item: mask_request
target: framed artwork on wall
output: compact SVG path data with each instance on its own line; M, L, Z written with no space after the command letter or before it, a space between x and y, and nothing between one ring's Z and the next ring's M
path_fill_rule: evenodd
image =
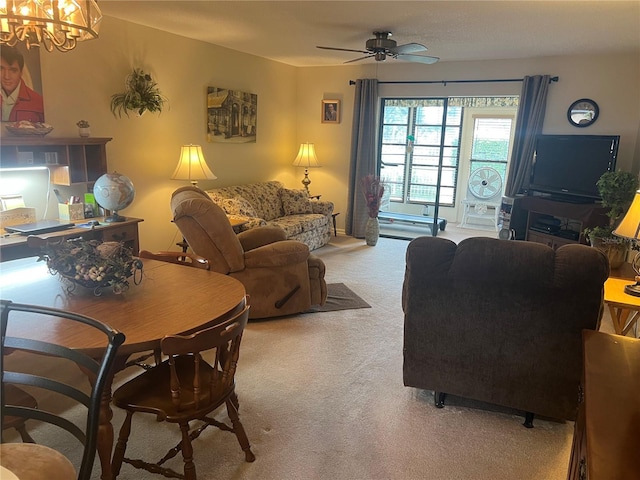
M23 120L33 122L44 122L44 101L42 95L42 83L39 52L37 48L28 50L24 44L20 43L14 47L3 45L1 50L3 103L2 108L2 122L15 122Z
M257 131L257 95L244 92L216 87L207 87L207 138L209 142L232 143L255 143Z
M341 114L340 107L340 100L322 100L322 108L321 112L322 116L322 123L340 123L340 118Z

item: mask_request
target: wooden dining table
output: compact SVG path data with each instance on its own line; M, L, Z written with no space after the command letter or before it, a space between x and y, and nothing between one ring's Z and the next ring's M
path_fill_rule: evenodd
M124 333L127 338L119 350L113 371L103 394L97 451L101 466L103 480L112 480L111 459L114 441L111 406L111 386L114 374L124 368L129 356L159 348L161 339L169 334L187 334L215 323L244 307L246 292L242 283L228 276L206 270L143 258L142 282L119 294L107 291L96 297L92 290L81 288L69 291L69 284L49 272L46 264L32 257L0 263L0 298L11 301L57 308L85 315L103 322ZM44 326L23 321L11 323L8 334L56 343L101 356L105 337L82 328L62 328L54 322Z

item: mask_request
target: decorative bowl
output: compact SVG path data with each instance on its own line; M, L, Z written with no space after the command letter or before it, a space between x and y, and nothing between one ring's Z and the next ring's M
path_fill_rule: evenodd
M54 128L50 126L46 127L17 127L13 125L6 125L6 129L10 134L20 136L44 136L50 133Z
M101 242L94 240L85 240L80 238L56 242L49 242L41 247L40 260L46 261L51 274L58 274L68 285L67 290L70 294L79 286L92 290L96 296L101 295L105 290L110 289L116 294L124 293L129 287L131 276L134 284L139 284L142 280L142 262L138 259L133 257L130 249L120 242Z

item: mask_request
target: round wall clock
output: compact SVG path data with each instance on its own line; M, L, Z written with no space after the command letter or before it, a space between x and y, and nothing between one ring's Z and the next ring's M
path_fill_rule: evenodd
M567 112L567 117L570 123L575 126L581 128L592 125L598 117L599 113L599 108L596 102L590 99L584 98L585 99L580 99L572 103Z

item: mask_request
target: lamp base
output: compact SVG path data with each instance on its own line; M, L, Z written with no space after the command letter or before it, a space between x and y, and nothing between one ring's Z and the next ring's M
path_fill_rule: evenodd
M305 168L305 172L304 175L305 175L301 183L302 183L307 193L308 195L309 193L309 186L311 182L311 181L308 176L308 170L309 169Z
M624 288L624 292L627 294L634 296L640 297L640 283L635 283L637 284L626 285Z

